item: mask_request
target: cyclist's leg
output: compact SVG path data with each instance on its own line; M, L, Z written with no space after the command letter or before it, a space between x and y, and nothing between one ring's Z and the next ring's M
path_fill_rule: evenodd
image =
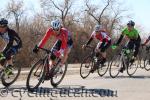
M6 58L3 53L0 53L0 77L2 72L4 68L5 67L3 67L6 60Z
M139 51L140 46L141 42L141 40L139 36L138 38L135 42L135 48L134 57L136 57Z
M2 71L4 67L3 67L5 60L5 59L1 60L0 61L0 75Z
M67 48L64 52L64 57L62 58L62 62L61 63L63 64L67 61L69 53L70 53L71 49L72 48Z
M96 62L95 63L93 67L90 71L92 73L97 69L99 61L98 56L99 56L99 52L100 52L99 48L101 44L101 42L98 42L96 48L95 49L95 53L94 57L95 61L98 61Z
M134 48L135 44L135 40L130 40L127 45L127 47L131 52ZM133 62L132 58L131 60L130 58L130 62Z
M127 47L129 50L133 50L134 46L134 41L132 40L130 40L127 45Z
M7 61L8 66L13 66L12 56L16 55L18 53L18 49L20 49L16 46L13 46L5 52L4 53L5 56Z
M4 54L4 52L3 52L1 53L0 54L0 68L3 68L3 66L6 60L6 58Z
M55 64L55 61L56 57L54 53L55 51L59 51L62 43L61 40L57 40L53 46L51 50L52 52L51 58L52 62L52 64Z
M5 58L6 59L0 60L0 65L1 67L0 68L4 68L2 66L4 65L5 61L7 61L7 65L6 65L8 69L9 71L10 69L10 73L12 73L11 70L13 65L12 56L18 53L16 52L18 51L17 48L18 50L17 46L12 46L11 48L5 51L3 51L3 54Z
M109 41L106 43L104 43L106 44L99 49L101 49L101 53L102 57L101 64L104 64L106 61L106 50L110 47L111 43L111 40Z
M95 49L95 56L98 57L100 52L100 48L99 50L101 43L102 42L98 42L98 43Z
M69 53L70 53L73 46L73 40L71 39L69 39L67 43L68 47L67 48L64 52L64 57L62 58L62 62L61 63L63 64L67 61Z

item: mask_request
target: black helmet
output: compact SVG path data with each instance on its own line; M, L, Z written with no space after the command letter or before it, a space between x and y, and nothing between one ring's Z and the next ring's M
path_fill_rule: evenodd
M135 25L135 21L134 23L131 19L127 24L127 25L134 26Z
M0 27L6 27L8 23L8 22L5 18L1 18L0 21Z

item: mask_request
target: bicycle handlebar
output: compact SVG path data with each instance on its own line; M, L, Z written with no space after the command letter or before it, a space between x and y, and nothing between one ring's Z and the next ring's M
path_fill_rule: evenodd
M38 48L46 52L47 53L51 53L51 51L47 49L39 47Z
M92 49L95 47L88 45L85 47Z

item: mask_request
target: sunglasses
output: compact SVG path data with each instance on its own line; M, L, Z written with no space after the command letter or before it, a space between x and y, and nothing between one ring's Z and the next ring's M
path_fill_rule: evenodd
M59 27L58 29L52 29L55 31L59 31Z
M7 26L5 25L0 25L0 28L5 28Z

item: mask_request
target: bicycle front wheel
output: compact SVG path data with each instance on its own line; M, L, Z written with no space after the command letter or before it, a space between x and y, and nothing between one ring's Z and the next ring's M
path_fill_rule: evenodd
M90 54L89 56L85 57L82 62L80 68L80 76L84 79L88 77L90 73L91 68L92 70L93 64L94 66L93 60Z
M51 69L51 71L50 75L52 75L51 78L50 83L51 81L51 85L54 87L57 87L62 81L64 77L66 74L68 64L66 63L62 66L56 66ZM59 64L58 63L58 65L59 65Z
M117 77L119 73L122 66L122 60L120 59L121 57L121 55L115 55L112 59L110 63L110 67L109 72L110 76L113 78Z
M137 56L135 61L133 63L129 63L129 65L127 67L127 73L130 77L133 76L133 73L134 75L138 67L139 64L140 66L140 63L139 56Z
M12 74L9 74L5 73L5 70L8 68L5 68L3 74L2 72L1 80L3 85L7 87L14 83L17 79L19 76L21 71L21 67L19 66L12 66L11 70L12 68Z
M105 75L109 67L109 62L107 62L103 65L100 64L99 68L97 69L98 75L102 77L104 75Z
M147 55L144 60L144 64L145 70L149 71L150 69L150 55Z
M44 65L45 67L44 60L39 60L39 61L35 63L31 69L27 78L27 80L26 85L28 90L31 91L35 91L35 88L36 90L41 83L43 79L45 74L44 75L45 71L45 69Z

